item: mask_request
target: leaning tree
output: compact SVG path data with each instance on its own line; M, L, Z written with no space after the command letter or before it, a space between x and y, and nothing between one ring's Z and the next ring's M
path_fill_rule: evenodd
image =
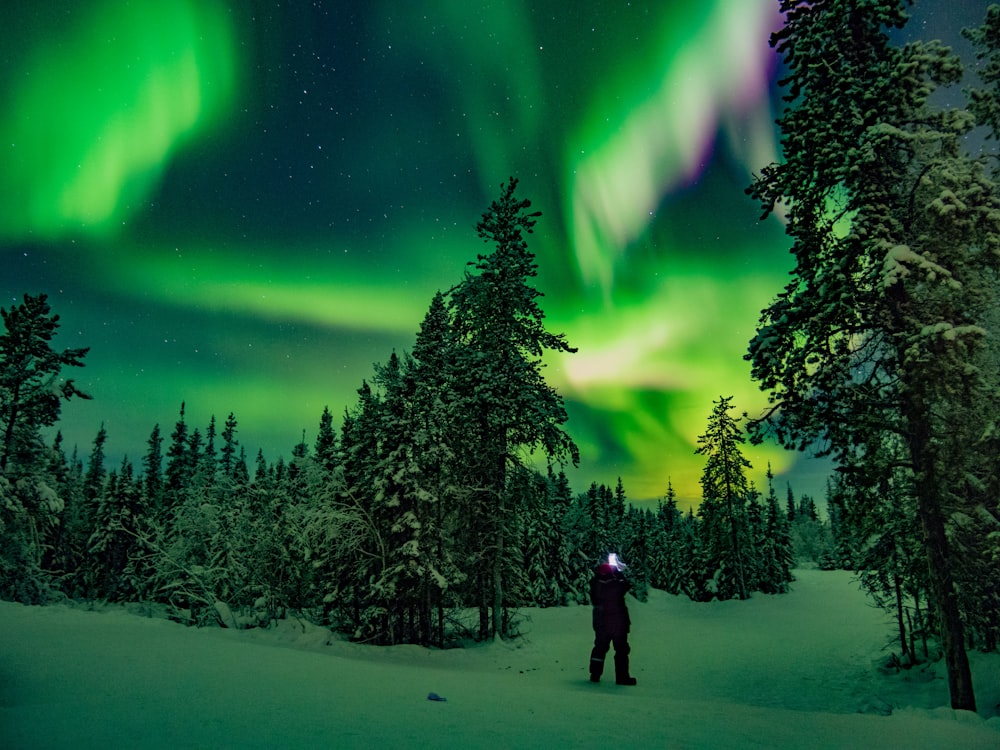
M1000 244L1000 207L995 186L979 161L963 152L964 137L974 128L974 119L966 109L935 107L933 94L960 81L961 62L938 42L894 43L890 34L905 27L905 0L782 0L785 26L770 38L786 64L786 109L778 121L784 161L766 167L748 190L767 214L783 212L795 262L791 281L763 313L747 355L753 376L770 395L770 407L753 426L755 440L772 434L784 445L801 449L817 444L849 467L863 472L866 454L883 436L896 435L903 446L901 464L908 474L928 567L930 592L937 610L953 708L975 710L975 701L953 571L956 559L947 534L948 521L964 500L951 491L950 476L965 469L954 458L970 461L976 446L957 451L954 441L977 432L963 404L984 400L994 385L977 364L985 345L985 308L991 299Z

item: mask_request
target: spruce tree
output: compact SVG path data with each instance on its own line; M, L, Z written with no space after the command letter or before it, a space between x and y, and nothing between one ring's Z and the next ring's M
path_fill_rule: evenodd
M651 528L649 537L649 585L654 588L670 592L668 582L670 573L669 544L668 517L664 500L658 500L657 508Z
M748 544L745 549L745 566L747 587L751 591L761 591L770 586L769 573L764 555L768 540L764 520L764 513L763 508L759 501L759 493L752 484L747 496L746 513L746 536Z
M60 377L64 367L81 367L89 348L66 349L59 353L51 348L51 342L60 326L60 315L53 314L44 294L33 296L25 294L22 304L0 309L5 331L0 336L0 450L0 474L6 474L18 464L22 472L26 472L42 454L40 429L55 424L61 412L61 401L75 397L91 398L76 387L74 380Z
M165 485L164 490L165 506L164 511L168 513L177 505L184 500L194 472L196 460L191 454L187 424L185 418L185 403L181 402L179 418L171 435L171 443L168 449L165 473Z
M147 514L144 507L140 485L134 476L133 465L125 457L119 469L110 474L99 498L88 545L89 563L94 575L92 597L117 601L133 600L145 590L146 582L128 574L133 555L139 550L139 535Z
M626 572L632 584L634 594L638 600L644 602L648 600L648 591L650 587L650 571L649 560L652 547L652 512L629 505L625 515L622 550L623 559L627 564Z
M451 318L444 294L436 292L418 331L405 377L410 381L411 403L407 431L411 440L409 469L405 475L418 502L421 527L422 583L425 605L433 623L431 640L440 646L444 644L446 608L459 603L455 598L467 578L462 565L464 535L469 525L459 514L467 506L468 490L461 487L464 468L456 459L463 452L467 437L460 427L466 415L460 414L452 385L455 379L455 341Z
M332 415L328 407L324 407L314 448L314 454L321 467L327 474L331 475L339 464L338 457L338 444L336 432L333 427L333 420Z
M231 411L228 416L222 433L223 443L219 464L223 477L232 478L236 477L238 460L237 449L239 446L239 441L236 436L238 431L238 423L233 413Z
M94 561L89 551L90 537L95 528L98 511L106 490L108 473L104 465L105 459L104 447L107 441L107 433L103 423L94 439L88 459L86 472L83 476L82 497L82 504L79 514L80 525L84 536L83 543L83 559L76 575L87 597L92 598L98 595Z
M708 601L717 596L718 589L715 576L718 569L718 563L705 540L707 536L703 529L705 522L701 516L696 516L692 507L685 516L681 529L681 573L679 577L682 587L682 592L694 601ZM714 509L711 505L707 512L712 513Z
M585 527L585 549L589 558L596 561L611 551L614 544L611 533L610 510L608 500L608 490L604 485L593 482L585 495L581 496L580 501L586 511L586 518L588 522Z
M59 583L59 589L72 598L83 598L85 594L83 575L85 571L86 549L91 527L86 516L86 502L83 487L83 462L79 459L76 447L66 462L65 472L60 472L62 484L59 490L60 497L64 498L64 508L60 519L59 530L60 545L54 549L54 563L48 568Z
M148 505L154 514L158 514L162 508L164 487L162 445L163 441L158 423L153 429L147 442L147 452L143 460L143 469L142 484Z
M377 521L375 505L382 435L380 428L381 398L365 379L358 391L358 403L346 412L341 425L341 478L332 487L333 492L323 497L311 521L309 534L314 537L321 535L322 542L313 542L325 546L322 557L317 562L317 579L324 587L328 614L337 624L348 628L356 638L363 639L383 632L384 610L374 597L370 582L378 580L385 570L388 552L384 537L387 529Z
M107 432L103 424L102 424L94 440L92 449L89 458L87 471L84 477L84 495L87 503L86 512L88 520L92 520L94 512L103 493L107 474L104 464L105 454L104 447L107 441Z
M204 436L204 446L201 452L199 462L199 471L204 477L207 484L214 484L217 477L219 466L218 452L215 446L216 434L216 420L214 415L212 415Z
M747 519L747 501L750 488L744 470L752 468L739 447L746 441L738 421L730 415L732 397L721 397L713 405L706 432L698 438L699 447L694 452L707 457L701 478L702 500L699 512L703 526L703 536L709 561L716 568L712 576L717 595L720 599L731 598L748 599L751 592L748 563L749 529Z
M386 565L372 584L378 607L385 613L380 636L387 643L427 643L429 639L429 613L426 608L426 552L424 541L424 508L414 481L419 470L412 438L411 422L415 381L403 372L412 366L394 351L385 365L376 366L375 383L382 389L382 408L379 413L378 432L382 435L375 481L376 494L373 504L373 517L378 525L385 529L383 537L386 545Z
M855 569L858 557L851 530L845 518L846 490L844 481L842 476L835 476L827 485L826 497L828 513L830 520L834 559L836 568L841 569Z
M793 549L786 512L782 512L773 483L773 474L769 464L767 473L768 485L768 494L765 502L764 519L764 527L765 533L760 552L764 565L763 585L762 590L766 593L783 593L787 591L789 583L793 580L791 570L794 564Z
M549 607L579 601L580 590L577 571L573 564L572 553L564 525L572 503L572 496L565 474L554 475L550 469L546 477L523 466L514 475L522 483L512 488L514 496L519 493L522 498L519 547L523 555L521 569L524 585L524 595L512 598L530 606Z
M567 522L570 516L573 504L572 492L565 472L560 470L557 474L553 472L553 468L549 465L548 470L549 503L552 513L552 519L556 522L549 540L548 551L549 556L548 572L553 582L553 589L560 592L562 596L561 604L578 603L584 601L585 588L581 579L579 561L579 551L573 547L566 532Z
M525 235L531 233L539 212L528 212L531 202L514 196L518 180L511 178L476 225L477 236L494 247L492 253L478 256L464 280L450 291L453 325L456 337L455 382L453 386L458 409L466 416L464 425L472 452L465 456L470 473L465 485L475 488L472 511L477 521L477 547L482 557L476 568L482 637L504 637L504 557L506 553L507 485L508 470L522 460L521 452L540 449L552 459L578 461L578 449L562 428L567 417L561 396L543 380L541 357L546 352L573 352L563 335L547 332L538 299L542 294L529 283L538 271L533 255L528 249Z
M684 580L687 574L686 563L690 552L686 548L683 515L677 506L676 495L671 483L668 483L667 491L663 500L659 502L653 525L654 529L652 536L651 585L672 594L679 594L684 588Z

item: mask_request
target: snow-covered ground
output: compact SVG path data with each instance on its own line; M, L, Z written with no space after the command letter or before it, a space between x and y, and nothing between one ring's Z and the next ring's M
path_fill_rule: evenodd
M634 688L589 683L586 670L591 642L589 607L526 610L522 639L441 652L412 647L374 648L344 642L319 629L290 620L271 630L241 631L190 628L109 608L97 611L0 603L0 748L486 748L882 748L1000 748L1000 655L971 654L980 715L950 710L943 665L897 675L878 672L892 629L886 615L870 606L846 572L798 571L792 594L776 597L757 595L749 601L700 604L654 591L646 605L631 601ZM447 700L427 700L432 691Z

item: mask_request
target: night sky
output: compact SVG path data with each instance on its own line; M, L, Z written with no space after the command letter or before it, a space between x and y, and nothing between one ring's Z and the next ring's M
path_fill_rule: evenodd
M776 0L524 1L223 2L219 0L38 0L5 10L0 34L0 305L8 309L26 293L46 293L63 323L54 347L90 346L85 369L69 372L94 399L67 403L59 425L68 446L86 456L102 423L108 432L109 469L126 454L138 466L155 423L168 436L186 400L188 425L202 428L234 411L250 464L260 448L269 461L288 456L304 434L311 446L324 405L338 416L356 403L356 389L393 350L409 350L434 293L452 286L484 247L472 228L509 175L520 178L519 194L543 214L528 244L537 259L549 331L565 333L578 353L549 359L545 377L567 400L570 433L581 447L581 467L569 473L575 491L621 476L632 499L662 497L670 480L683 501L698 500L703 457L693 454L714 400L732 394L737 410L757 414L765 402L742 359L761 310L785 284L792 259L779 221L758 222L758 208L742 193L753 172L776 158L776 61L767 38L780 24ZM769 461L784 486L822 497L827 465L774 448L747 449L759 488ZM911 34L956 42L958 29L982 20L985 2L919 2Z

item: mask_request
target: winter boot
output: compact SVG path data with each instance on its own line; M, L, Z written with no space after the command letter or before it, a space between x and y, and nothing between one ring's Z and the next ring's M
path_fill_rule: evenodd
M616 649L615 660L616 684L621 685L633 686L636 685L636 678L629 676L629 648L626 643L620 650Z
M590 681L596 683L600 681L604 666L604 660L592 657L590 661Z

